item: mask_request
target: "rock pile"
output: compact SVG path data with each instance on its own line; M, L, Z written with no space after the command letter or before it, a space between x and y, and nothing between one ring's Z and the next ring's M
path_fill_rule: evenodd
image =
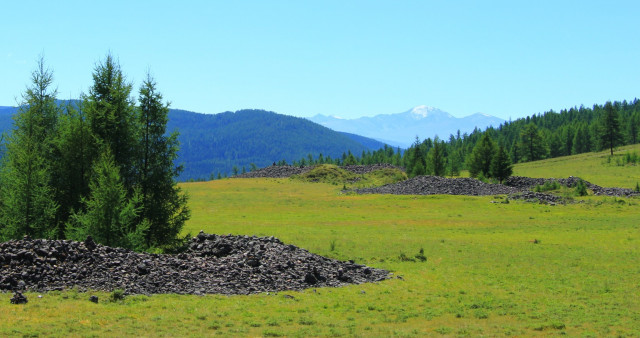
M238 175L234 176L234 178L286 178L290 177L294 175L299 175L307 172L314 168L311 166L292 166L288 165L282 166L273 165L264 168Z
M611 187L609 188L602 187L581 179L578 177L571 176L567 178L532 178L517 176L513 176L505 180L505 185L519 189L523 191L528 190L538 185L543 185L547 182L557 182L562 185L571 188L576 186L578 182L582 180L588 189L592 190L594 194L598 196L602 195L606 196L625 197L640 196L640 193L631 189Z
M515 199L519 199L523 200L527 202L535 203L550 204L554 205L559 203L563 203L566 201L563 197L552 194L528 191L521 192L523 193L510 194L509 198Z
M473 196L507 194L515 193L522 190L499 184L490 184L471 178L447 178L435 176L417 176L408 180L379 187L358 189L354 192L362 194L389 194L412 195L431 195L438 194L461 195L469 195Z
M561 202L562 198L552 194L530 192L531 189L538 185L543 185L547 182L556 181L560 184L571 188L576 186L581 179L577 177L573 177L557 179L553 178L533 178L513 176L505 180L504 184L488 184L472 178L446 178L434 176L417 176L412 179L379 187L358 189L354 192L362 194L388 194L411 195L431 195L435 194L466 195L475 196L509 194L516 199L523 199L529 201L538 201L544 203L554 203ZM630 189L618 188L606 188L584 181L588 189L592 190L595 195L601 195L623 197L640 196L640 194Z
M258 170L234 176L234 178L285 178L306 173L317 166L292 166L288 165L282 166L273 165L273 166L266 167ZM394 168L404 171L403 168L387 164L375 164L373 165L358 165L342 166L340 168L358 175L362 175L373 171Z
M127 294L150 294L167 293L190 294L248 294L270 291L299 290L311 287L333 287L379 281L388 278L389 272L349 262L343 262L316 255L293 245L286 245L276 238L206 234L202 232L192 239L186 252L175 255L166 255L139 253L124 249L108 247L94 243L90 238L83 242L63 240L23 239L0 243L0 290L21 290L44 291L59 290L77 287L81 290L91 289L109 291L122 288Z
M390 169L397 169L405 172L404 168L387 164L375 164L371 165L354 165L344 166L340 168L358 175L366 174L377 170Z

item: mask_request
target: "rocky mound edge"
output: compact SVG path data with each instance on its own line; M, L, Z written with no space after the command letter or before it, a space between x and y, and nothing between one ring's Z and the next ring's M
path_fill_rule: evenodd
M288 245L273 237L218 235L201 232L190 241L187 252L173 255L139 253L124 249L98 245L90 238L83 242L63 240L26 239L9 241L0 244L0 291L21 291L26 290L39 292L77 288L84 291L89 290L111 291L121 289L128 294L157 294L166 293L189 294L248 294L272 291L299 290L311 287L334 287L380 281L390 277L388 271L369 267L349 261L345 262L323 257L292 245Z

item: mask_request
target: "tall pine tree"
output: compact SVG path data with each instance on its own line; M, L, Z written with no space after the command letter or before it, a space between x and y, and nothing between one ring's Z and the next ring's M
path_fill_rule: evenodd
M522 130L520 134L521 140L521 147L522 153L526 160L527 161L533 161L541 159L546 156L547 150L545 143L541 134L537 127L534 123L528 123Z
M445 149L445 145L443 141L440 141L438 137L436 136L433 143L433 146L430 150L427 156L428 171L432 174L436 176L444 176L446 167Z
M140 214L141 221L147 220L150 226L146 235L147 247L169 245L176 240L190 214L187 205L187 198L176 184L176 179L183 167L173 164L178 156L178 133L174 132L167 136L166 131L169 110L168 105L162 102L162 95L158 92L154 79L148 73L146 79L139 90L139 107L138 122L140 129L139 176L138 180L142 199L142 210Z
M504 147L500 145L497 150L493 158L491 165L491 177L496 179L501 183L506 179L512 175L513 171L513 167L510 159Z
M487 178L491 176L491 164L495 150L495 146L488 132L485 132L480 140L476 145L470 155L468 162L468 167L470 176L475 178L481 175Z
M84 97L83 107L92 133L95 139L95 144L99 152L104 152L106 147L110 150L120 171L125 186L130 194L136 179L135 167L136 159L138 127L135 114L135 106L131 97L132 85L126 81L119 64L111 54L107 54L103 62L96 64L93 75L93 83L88 95Z
M32 73L31 84L23 95L23 101L20 105L18 113L14 117L14 128L8 139L7 147L2 166L0 194L1 208L0 223L3 238L16 238L26 235L34 237L51 237L55 235L54 218L58 206L55 201L54 194L50 186L51 172L50 164L52 159L52 139L55 132L58 110L56 102L56 90L52 89L53 76L52 71L46 68L42 56L38 61L37 69Z
M93 140L90 130L81 106L77 108L74 103L68 103L59 117L58 122L57 135L54 140L54 158L51 163L53 175L51 181L59 207L56 214L57 236L63 237L67 221L73 212L77 212L85 208L81 198L88 196L89 192L89 183L94 155L91 145Z
M605 103L601 118L600 140L602 148L610 148L610 154L613 155L614 148L621 144L623 140L621 129L619 122L618 113L611 102L609 101Z

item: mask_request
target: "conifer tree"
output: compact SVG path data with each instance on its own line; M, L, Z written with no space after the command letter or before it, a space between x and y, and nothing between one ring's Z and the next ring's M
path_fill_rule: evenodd
M481 174L485 177L491 177L491 164L495 150L495 146L488 132L485 132L480 140L476 145L470 155L468 165L470 176L474 178Z
M540 132L537 127L534 123L528 123L523 129L520 134L521 140L521 148L526 161L533 161L541 159L545 157L547 151L545 143Z
M640 128L640 112L635 111L632 115L631 115L627 124L627 137L628 143L633 144L639 143L638 142L638 135Z
M130 96L133 86L127 82L118 63L111 54L107 54L103 62L96 64L93 75L93 83L88 95L84 97L83 108L86 112L86 116L96 143L96 147L101 153L106 146L111 152L120 171L125 186L130 193L133 188L136 177L135 170L136 157L138 126L135 120L135 106Z
M84 207L82 198L88 196L92 164L91 162L94 157L91 145L93 140L81 106L76 108L73 103L68 103L59 116L57 134L54 140L54 159L51 164L53 173L51 181L59 207L56 214L57 237L64 237L65 225L74 211L81 211Z
M54 235L54 218L58 206L55 201L54 194L50 186L51 173L52 145L51 140L55 132L58 110L56 102L56 90L52 89L53 74L44 64L42 56L38 61L36 70L32 72L31 84L23 95L23 100L14 119L14 128L9 137L1 171L0 199L2 203L0 213L1 234L3 238L16 238L26 235L33 237L49 237Z
M90 185L90 197L84 200L86 211L73 214L71 218L71 224L66 234L70 239L83 240L89 235L98 243L105 245L139 250L145 248L145 239L149 226L147 222L137 222L141 207L141 196L136 190L131 198L127 198L127 192L120 175L118 167L110 150L105 147L93 167Z
M615 109L610 101L605 103L602 115L601 116L601 124L600 139L602 148L610 148L610 154L613 155L614 148L621 144L623 139L619 122L617 109Z
M158 92L154 79L149 74L139 90L139 108L138 121L140 132L139 176L138 180L142 201L142 209L139 216L139 222L149 221L149 229L146 235L146 247L166 246L176 242L185 222L190 214L187 205L187 197L177 185L176 180L183 167L173 164L178 156L178 132L173 132L167 136L166 131L169 110L168 105L162 102L162 95Z
M501 183L506 179L512 175L513 171L513 166L509 157L503 145L500 145L497 150L492 161L491 166L491 177L495 178Z
M418 139L417 135L414 144L405 152L406 160L406 165L405 165L410 177L420 176L426 174L426 161L419 138Z
M445 176L446 160L444 150L444 142L440 141L436 135L436 137L433 142L433 146L430 150L427 156L428 172L436 176Z

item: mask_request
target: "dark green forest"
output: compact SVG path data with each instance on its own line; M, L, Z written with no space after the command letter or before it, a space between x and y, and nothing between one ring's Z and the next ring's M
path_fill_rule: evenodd
M224 177L243 170L248 171L252 168L268 166L275 162L283 161L288 163L311 154L338 157L347 150L358 152L376 150L384 146L381 142L356 135L337 132L312 122L306 119L284 115L262 110L244 110L214 114L201 114L178 110L171 110L169 114L168 130L180 130L180 140L179 162L184 164L184 170L179 178L183 180L196 179L211 179L219 176Z
M41 58L13 118L13 129L3 137L2 160L0 167L0 236L2 240L20 238L24 236L35 238L61 238L84 240L90 235L97 243L140 250L160 250L173 248L181 244L184 239L179 237L183 226L190 214L185 196L175 182L182 168L174 164L178 150L177 133L167 134L168 106L157 89L154 79L148 74L137 92L137 100L133 99L133 85L128 82L117 61L109 54L94 67L92 84L82 99L74 104L60 105L56 98L53 74Z

